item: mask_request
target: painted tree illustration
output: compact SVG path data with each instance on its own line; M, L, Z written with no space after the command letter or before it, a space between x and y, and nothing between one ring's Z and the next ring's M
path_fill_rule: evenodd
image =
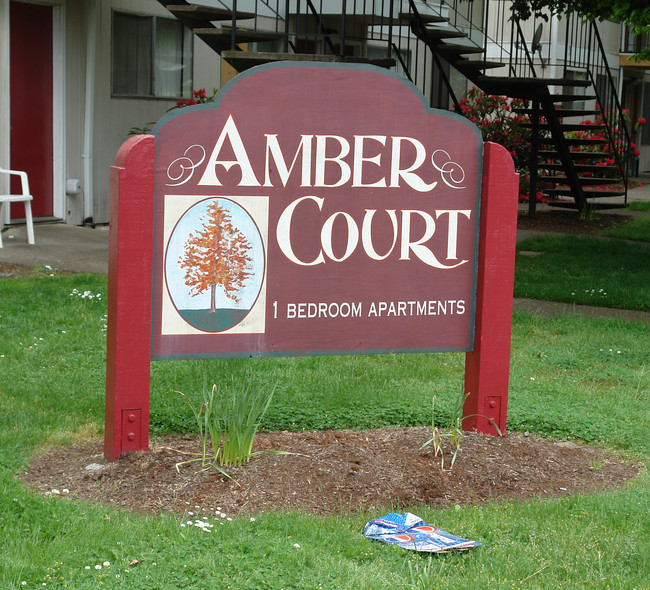
M246 238L232 223L230 214L215 201L207 206L207 215L203 227L197 234L190 233L189 238L185 244L184 253L179 259L179 263L185 272L185 284L190 287L190 296L196 296L210 290L210 313L216 313L216 295L217 287L221 287L228 298L236 302L240 300L237 294L244 286L247 279L251 274L251 259L248 253L251 246Z

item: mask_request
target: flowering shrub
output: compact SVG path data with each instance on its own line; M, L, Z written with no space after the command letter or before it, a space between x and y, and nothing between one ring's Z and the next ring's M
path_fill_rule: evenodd
M176 105L168 110L172 110L178 108L211 102L215 101L214 100L218 91L215 87L209 96L204 88L197 90L193 90L192 94L192 98L188 99L181 99L177 101Z
M593 162L597 166L612 166L617 165L627 167L633 159L641 154L634 141L627 142L627 137L622 125L629 129L631 121L629 110L623 108L623 122L619 121L613 112L609 110L601 111L594 120L583 120L580 125L609 125L612 143L581 146L572 148L572 151L596 152L610 155L605 159ZM602 130L581 130L570 133L569 137L581 139L611 139L604 127ZM631 140L635 138L637 132L647 121L641 116L636 122L632 131ZM578 163L591 163L586 160ZM619 169L618 173L617 175L623 172ZM584 175L590 175L587 171ZM598 104L596 108L600 110Z
M209 96L204 88L192 91L192 98L188 99L179 99L173 107L169 108L167 112L178 108L211 102L215 100L218 91L215 87ZM131 127L128 133L129 136L133 135L150 134L156 123L154 122L148 122L142 127Z
M529 178L530 142L531 133L529 128L524 125L529 122L528 116L515 112L515 110L527 107L526 101L519 99L513 99L503 96L489 95L474 86L465 97L459 101L462 114L479 127L484 140L497 143L505 147L510 153L513 158L516 170L520 175L520 198L527 199L528 195Z

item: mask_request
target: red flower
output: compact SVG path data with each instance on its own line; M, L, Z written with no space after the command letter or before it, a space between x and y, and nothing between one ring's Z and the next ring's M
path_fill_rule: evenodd
M644 117L640 117L638 120L638 124L640 125L644 125L646 123L646 119Z
M206 92L205 88L201 88L203 89L195 90L193 92L193 97L196 98L200 98L205 99L206 97Z
M634 149L634 155L635 157L639 157L640 155L640 150L636 149L635 151Z

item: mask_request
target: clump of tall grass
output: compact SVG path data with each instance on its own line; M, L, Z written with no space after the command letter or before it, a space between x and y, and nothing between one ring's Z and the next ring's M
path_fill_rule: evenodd
M443 449L443 440L448 437L451 450L450 470L453 468L462 444L463 432L463 421L469 418L476 417L486 418L495 428L499 436L502 436L501 430L493 419L481 414L471 414L464 416L463 413L464 404L471 393L465 394L462 389L459 395L455 399L447 428L444 431L436 426L435 415L436 396L434 395L432 399L431 426L432 437L423 444L421 448L432 445L434 450L434 457L440 456L440 468L444 470L445 460Z
M241 388L217 387L216 383L210 390L204 387L203 398L197 409L192 403L188 396L181 392L177 392L186 399L196 419L202 448L200 459L203 465L217 465L221 467L240 466L248 462L254 456L261 453L252 451L254 440L264 416L272 400L274 390L267 391L254 387L250 382Z

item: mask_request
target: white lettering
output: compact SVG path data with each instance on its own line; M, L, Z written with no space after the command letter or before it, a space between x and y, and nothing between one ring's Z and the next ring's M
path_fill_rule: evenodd
M326 220L322 228L321 235L321 245L326 255L332 260L336 262L341 262L347 259L353 253L357 246L359 239L359 230L354 220L349 213L342 212L336 212ZM345 253L341 258L337 258L333 252L332 237L334 222L339 215L343 216L347 222L347 230L348 238Z
M417 258L429 266L441 269L452 269L468 261L464 260L454 265L445 265L441 264L431 250L423 244L432 238L435 232L435 221L427 212L415 210L402 210L402 217L401 249L400 260L410 260L409 252L413 252ZM416 214L423 218L425 222L425 229L422 237L416 241L411 241L411 214Z
M448 214L449 218L448 240L447 247L447 260L457 260L458 221L459 215L463 215L469 220L471 216L471 210L436 210L436 219L439 219L441 215Z
M301 182L301 187L306 187L310 186L311 164L311 152L313 135L302 135L301 140L299 144L289 168L288 169L277 139L277 134L265 134L266 142L265 179L264 186L269 187L273 186L270 177L270 160L273 159L279 176L283 186L286 187L289 177L292 172L300 153L302 153Z
M408 137L393 137L391 160L391 176L390 187L400 187L400 177L412 188L419 192L428 192L437 186L437 180L430 184L426 184L414 171L420 168L426 158L426 150L422 144L416 139ZM409 167L402 169L401 164L402 142L407 142L414 146L416 150L415 160Z
M312 196L307 196L294 200L283 212L278 221L276 229L276 235L279 247L283 253L288 259L296 264L303 266L314 266L325 262L322 251L321 250L315 260L311 262L304 262L298 259L294 253L291 243L291 224L294 211L301 202L307 200L311 200L317 203L319 211L322 209L324 198Z
M375 187L386 188L386 181L383 177L379 180L373 183L367 184L363 184L363 163L368 162L372 163L379 167L381 166L381 154L371 157L364 157L364 144L365 140L371 140L379 142L384 147L386 142L386 136L377 136L373 135L367 136L362 136L354 135L354 148L353 171L352 187Z
M372 238L373 219L377 209L366 209L361 226L361 235L357 223L350 213L341 211L335 212L326 219L321 228L320 235L320 249L315 259L311 261L300 260L294 251L291 241L291 233L294 214L298 206L304 201L310 200L316 203L319 211L323 210L324 198L315 196L304 196L290 203L280 216L276 228L277 241L281 251L293 263L303 266L313 266L325 263L325 257L337 263L345 262L356 250L361 236L363 250L370 259L378 261L385 260L394 251L398 238L399 225L396 209L385 210L391 222L393 233L392 244L385 254L379 254L375 249ZM430 267L446 270L455 268L469 261L464 259L454 264L447 265L442 263L427 244L436 233L436 222L429 212L418 210L401 210L400 260L409 261L412 254L419 260ZM458 220L460 215L470 218L471 210L440 210L435 212L438 219L443 215L449 215L449 227L447 239L447 259L456 260L458 241ZM344 252L340 255L335 254L334 233L334 225L338 217L344 218L347 228L347 234ZM424 229L421 236L417 237L412 236L412 219L418 215L424 222Z
M379 261L386 259L392 252L397 242L398 230L398 223L396 214L396 210L385 210L391 220L393 231L393 239L392 244L387 253L382 256L377 253L372 242L372 220L377 210L371 209L366 209L362 225L362 244L365 252L371 259Z
M347 156L350 151L350 144L345 138L333 135L316 135L316 154L314 187L337 187L347 183L351 176L351 170L349 165L342 159ZM326 161L338 165L340 173L339 179L332 184L325 184L325 167ZM333 140L338 142L340 149L338 155L331 157L326 157L328 140Z
M210 156L205 170L197 185L222 186L217 176L216 169L217 164L223 167L227 173L233 166L239 166L241 173L241 178L238 186L244 186L248 187L260 185L255 175L243 142L231 113L228 118L219 136L212 152ZM236 160L219 160L219 155L227 138L235 155Z

